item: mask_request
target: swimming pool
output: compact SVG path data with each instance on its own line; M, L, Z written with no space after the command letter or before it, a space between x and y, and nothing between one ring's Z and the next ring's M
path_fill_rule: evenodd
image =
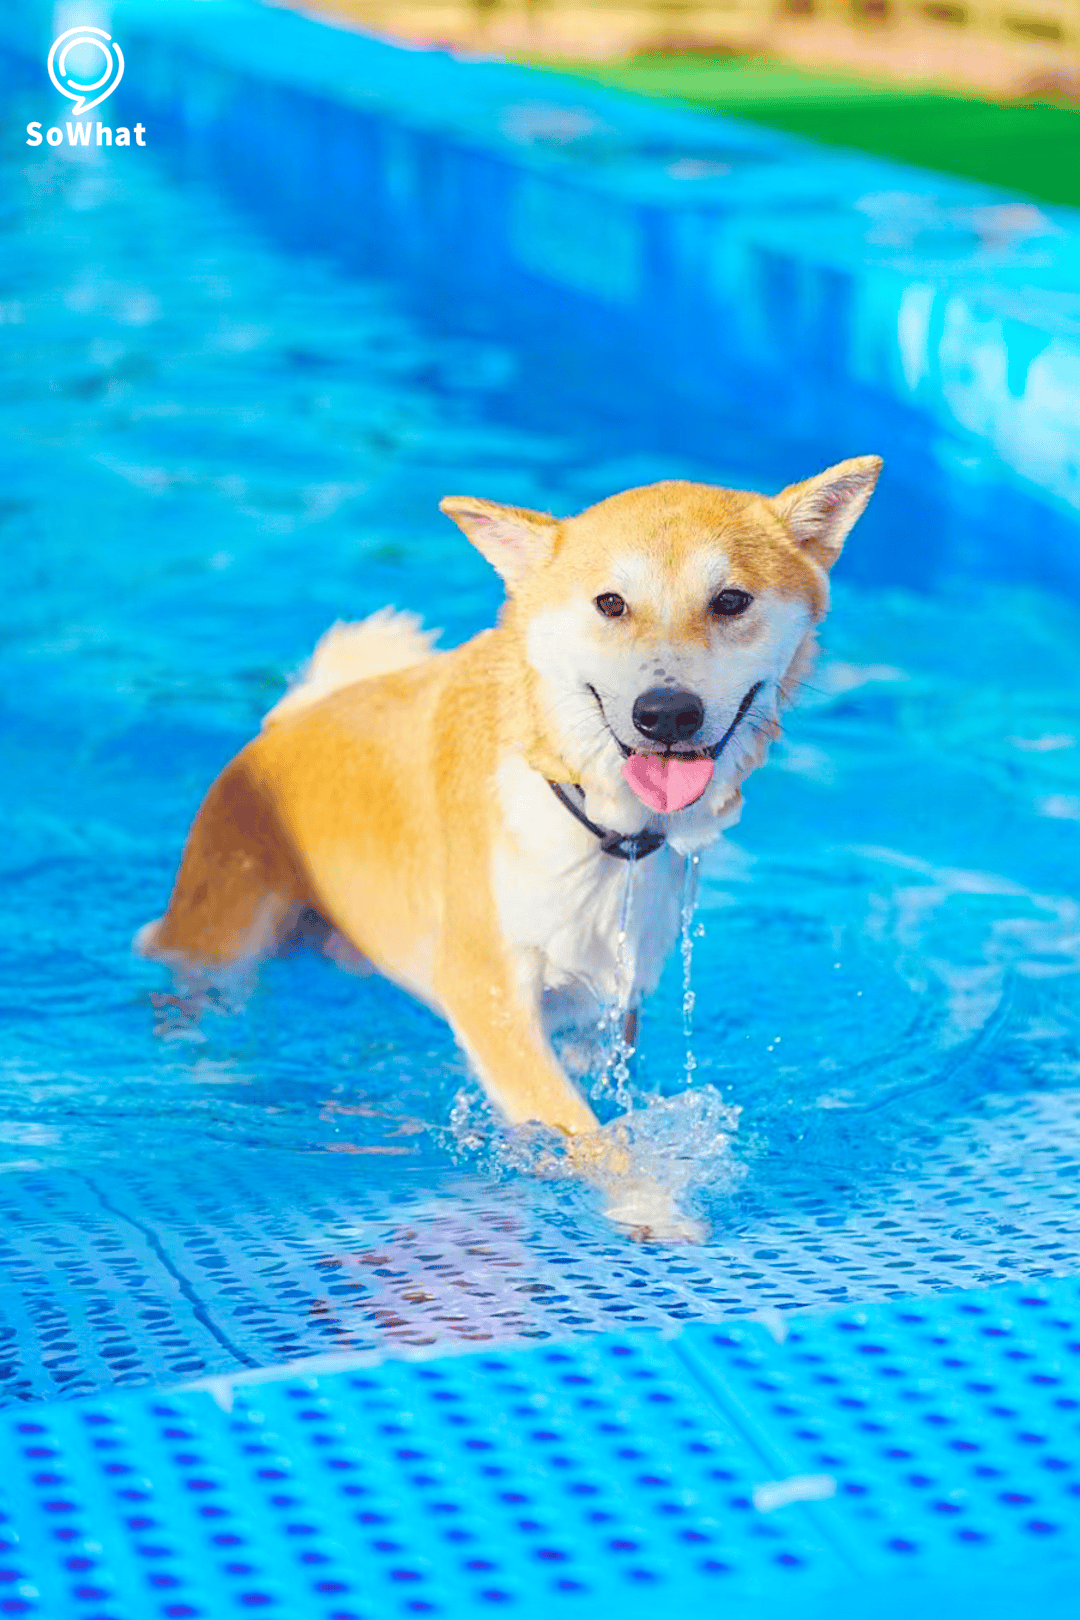
M679 957L646 1012L632 1082L636 1140L708 1220L709 1242L684 1251L632 1244L603 1221L590 1191L541 1175L537 1155L499 1128L441 1023L385 982L351 980L306 954L270 964L251 1003L191 1022L157 971L130 958L131 934L164 904L185 830L211 777L252 732L327 623L392 602L421 611L453 644L492 620L500 599L495 577L435 509L440 495L459 490L565 513L630 484L673 475L774 488L829 461L837 424L794 419L770 439L729 400L710 415L600 404L567 376L535 385L536 348L512 321L433 310L414 285L280 243L206 179L151 151L121 165L94 150L29 153L16 136L42 99L33 86L11 90L0 270L4 499L0 673L4 896L0 1198L5 1266L3 1400L14 1405L229 1373L326 1353L517 1344L791 1311L1075 1276L1080 1264L1078 1061L1080 702L1075 675L1080 609L1031 565L1004 562L978 529L928 573L920 557L941 487L911 513L910 415L877 410L873 438L843 445L898 460L839 574L820 666L767 769L750 783L743 822L706 866L693 943L694 1028L684 1034ZM1068 519L1049 503L1044 526L1062 541Z

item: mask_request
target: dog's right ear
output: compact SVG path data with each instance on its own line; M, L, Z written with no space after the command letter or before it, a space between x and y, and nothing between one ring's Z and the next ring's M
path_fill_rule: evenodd
M472 497L447 496L440 503L440 510L451 518L502 577L509 590L515 590L534 569L550 559L554 548L560 521L550 515Z

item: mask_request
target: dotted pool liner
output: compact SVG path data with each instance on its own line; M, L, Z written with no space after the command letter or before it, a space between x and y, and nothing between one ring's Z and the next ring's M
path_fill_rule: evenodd
M129 1169L10 1171L0 1179L0 1405L84 1395L106 1388L172 1384L192 1377L340 1352L522 1343L628 1327L669 1327L675 1323L905 1297L1080 1272L1080 1153L1060 1111L1043 1116L1037 1098L1013 1105L1007 1138L983 1152L977 1139L940 1142L902 1182L868 1178L856 1186L822 1165L815 1179L717 1229L705 1248L671 1249L627 1241L596 1216L587 1192L533 1181L484 1186L469 1177L402 1178L391 1187L374 1185L346 1157L206 1150L181 1168L156 1162Z
M228 1411L204 1392L65 1403L7 1416L0 1438L14 1531L8 1551L20 1590L8 1612L44 1611L105 1619L157 1615L176 1620L262 1609L334 1620L363 1616L505 1611L534 1614L626 1604L638 1588L655 1589L673 1569L700 1600L729 1585L754 1593L778 1579L794 1590L838 1575L840 1560L804 1509L775 1522L754 1513L750 1495L761 1466L662 1340L645 1336L633 1342L610 1339L501 1355L485 1354L236 1388Z
M910 1301L821 1317L795 1316L782 1347L755 1323L689 1327L679 1349L698 1376L724 1392L721 1401L755 1439L779 1476L830 1473L839 1481L831 1511L843 1543L863 1567L889 1572L902 1562L942 1572L964 1548L976 1557L1025 1566L1061 1557L1080 1558L1080 1281L1071 1279L1040 1286L970 1292L928 1301Z
M312 1374L292 1369L163 1394L120 1394L9 1412L0 1421L3 1505L0 1613L110 1620L192 1620L257 1611L322 1620L416 1615L653 1615L679 1602L695 1615L889 1613L915 1600L931 1615L935 1592L1031 1593L1041 1615L1066 1617L1080 1584L1080 1285L1068 1281L1037 1290L976 1291L931 1302L795 1318L783 1344L758 1323L688 1328L677 1341L641 1333ZM763 1507L761 1487L784 1480L796 1498L807 1474L817 1499Z

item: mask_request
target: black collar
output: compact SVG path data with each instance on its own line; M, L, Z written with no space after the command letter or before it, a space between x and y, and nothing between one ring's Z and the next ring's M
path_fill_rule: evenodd
M598 838L603 852L616 858L628 861L641 859L661 848L666 842L665 835L661 832L645 830L637 834L625 835L604 828L593 822L562 784L549 780L548 784L559 800L579 822Z
M602 827L592 821L563 785L549 779L548 784L557 797L576 819L600 840L602 851L619 859L629 861L643 858L661 848L667 842L664 833L647 830L634 835L622 835ZM713 759L718 758L765 682L759 681L746 693L730 726L718 743L707 751ZM624 755L629 755L630 750L615 737ZM593 694L603 713L599 697L594 690ZM576 788L576 792L584 799L581 788Z

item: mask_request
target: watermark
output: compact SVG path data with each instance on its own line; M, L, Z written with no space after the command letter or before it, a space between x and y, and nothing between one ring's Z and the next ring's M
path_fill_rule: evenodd
M105 30L92 25L81 25L66 30L53 41L47 59L48 76L56 90L73 102L72 115L78 119L112 95L124 76L125 62L121 47ZM138 122L132 127L107 125L90 121L45 127L44 120L27 123L26 144L31 147L65 145L72 146L132 146L146 146L146 126Z
M121 49L104 30L95 27L83 26L69 29L53 42L47 60L48 74L57 90L75 103L72 110L75 117L95 107L112 94L122 80L125 64ZM73 51L84 58L88 54L101 53L105 60L105 70L97 80L90 83L81 83L68 70L68 58ZM85 98L94 91L100 91L92 101Z

